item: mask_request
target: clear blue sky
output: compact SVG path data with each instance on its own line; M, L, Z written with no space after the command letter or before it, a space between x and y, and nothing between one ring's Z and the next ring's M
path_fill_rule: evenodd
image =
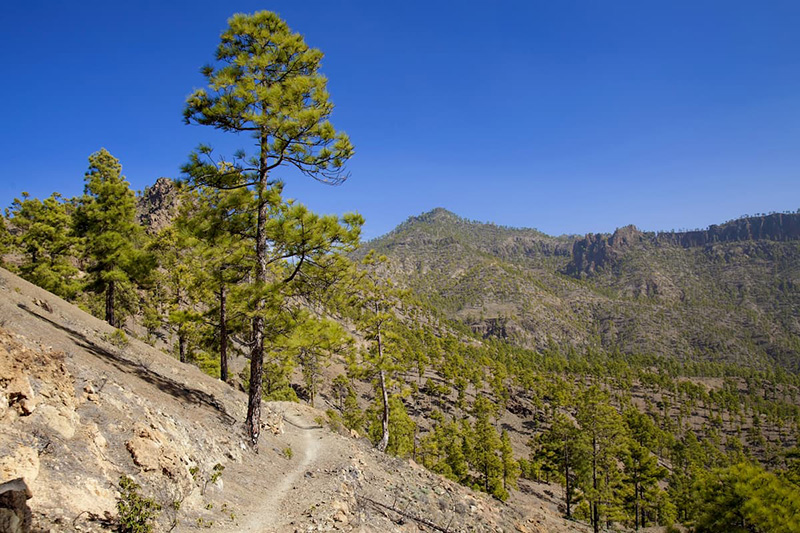
M326 214L357 210L366 217L365 237L381 235L409 216L440 206L472 219L537 228L550 234L600 232L631 223L649 231L699 227L751 213L800 208L800 1L610 1L426 2L325 1L120 2L8 0L0 8L0 99L0 206L6 207L23 190L42 197L55 190L69 196L81 193L88 155L103 146L120 159L133 188L140 190L160 176L177 177L189 151L200 142L210 142L225 150L250 144L248 138L216 134L207 127L183 125L181 113L186 95L204 83L197 69L211 60L221 31L231 13L275 10L326 56L323 67L336 108L333 125L348 132L358 152L349 165L352 179L335 189L287 173L287 194Z

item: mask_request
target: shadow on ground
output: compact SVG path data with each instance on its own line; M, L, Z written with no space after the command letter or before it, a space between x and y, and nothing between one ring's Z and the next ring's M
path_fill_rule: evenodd
M115 352L102 347L97 344L83 334L40 314L20 302L18 307L35 317L68 334L76 345L97 357L108 361L123 372L134 375L178 399L194 405L212 409L217 415L221 422L232 426L236 423L236 419L227 413L223 405L212 395L206 392L186 386L157 373L151 370L145 365L139 362L128 359L122 354L122 350Z

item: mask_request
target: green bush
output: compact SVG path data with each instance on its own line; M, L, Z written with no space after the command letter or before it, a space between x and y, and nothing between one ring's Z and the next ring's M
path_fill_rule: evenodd
M107 333L103 335L104 340L115 346L120 349L124 349L128 346L130 342L127 336L123 330L116 328L111 334L107 334Z
M146 498L139 494L140 486L127 476L120 476L119 485L120 495L117 499L118 523L117 533L150 533L153 529L153 523L162 507L152 499Z

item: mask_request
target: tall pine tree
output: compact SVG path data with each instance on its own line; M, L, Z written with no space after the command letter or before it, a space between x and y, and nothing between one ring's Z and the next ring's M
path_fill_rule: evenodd
M491 402L483 396L478 396L473 406L473 414L475 418L474 429L474 447L472 451L472 461L474 468L480 473L480 486L482 490L502 500L507 499L508 493L504 486L503 474L504 470L504 464L498 453L501 447L501 440L491 422L491 417L495 409Z
M541 434L538 439L537 459L542 458L546 470L557 472L563 481L565 489L566 517L572 519L572 505L575 499L576 486L576 469L581 458L578 452L579 444L578 439L579 431L572 420L562 413L556 413L548 430Z
M153 266L152 258L141 251L143 232L135 217L135 196L121 172L121 164L105 148L89 156L89 168L85 175L85 189L75 214L76 232L85 238L85 255L88 262L89 286L93 291L104 295L105 320L115 328L121 320L116 312L120 290L133 281L145 279Z
M60 194L54 193L43 201L30 197L24 192L21 199L16 198L8 212L11 221L17 232L14 238L8 239L23 256L23 260L19 266L19 273L27 280L66 299L72 299L80 289L80 284L77 279L78 270L73 263L73 257L79 253L80 239L74 234L72 226L72 212L75 206L64 201Z
M276 199L273 193L275 181L270 179L271 172L282 166L290 166L311 177L327 183L339 183L346 178L342 167L354 151L348 137L335 131L329 120L333 107L326 89L327 79L319 73L322 52L307 46L300 34L295 33L274 13L263 11L250 15L238 14L229 19L229 27L222 35L216 54L217 66L205 66L202 71L210 88L195 91L188 99L184 114L186 122L210 126L227 132L251 134L256 152L250 157L238 152L230 161L211 161L211 148L203 147L193 154L185 170L196 183L224 189L249 188L253 191L250 207L256 214L255 250L255 291L253 300L250 381L246 428L252 445L257 446L260 430L261 389L266 320L267 293L271 278L269 261L270 249L267 232L271 209ZM320 246L331 246L332 235L320 233ZM304 254L297 257L298 268L304 264Z
M232 334L246 331L245 308L241 285L252 270L253 227L255 223L254 213L247 210L252 194L248 189L223 190L206 187L199 187L187 195L175 224L182 231L190 233L194 238L193 254L202 267L194 273L192 292L205 309L204 323L214 329L207 337L207 346L219 357L219 376L222 381L229 381L228 361Z
M376 379L376 387L381 407L380 438L375 446L381 451L386 451L390 438L390 423L391 415L390 390L394 385L394 374L407 367L408 362L404 358L399 347L400 336L394 331L397 321L394 311L401 295L388 280L382 278L379 271L385 266L386 258L377 256L372 250L362 261L362 270L353 273L347 305L352 311L358 329L369 343L367 349L362 352L363 367L361 371L365 377Z
M579 440L580 446L578 451L582 458L581 482L584 493L590 507L590 519L594 532L598 533L603 521L608 522L616 518L621 504L620 497L621 473L618 460L625 442L625 427L621 417L614 407L609 404L607 395L595 386L586 391L580 400L576 417L580 427Z

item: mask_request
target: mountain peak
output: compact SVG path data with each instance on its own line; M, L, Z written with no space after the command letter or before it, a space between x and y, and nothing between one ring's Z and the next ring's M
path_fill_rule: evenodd
M437 207L433 209L415 216L411 216L389 233L388 235L395 234L413 228L424 227L430 225L439 225L451 223L464 222L465 219L450 211L442 207Z
M423 220L457 220L462 218L443 207L438 207L412 218Z

